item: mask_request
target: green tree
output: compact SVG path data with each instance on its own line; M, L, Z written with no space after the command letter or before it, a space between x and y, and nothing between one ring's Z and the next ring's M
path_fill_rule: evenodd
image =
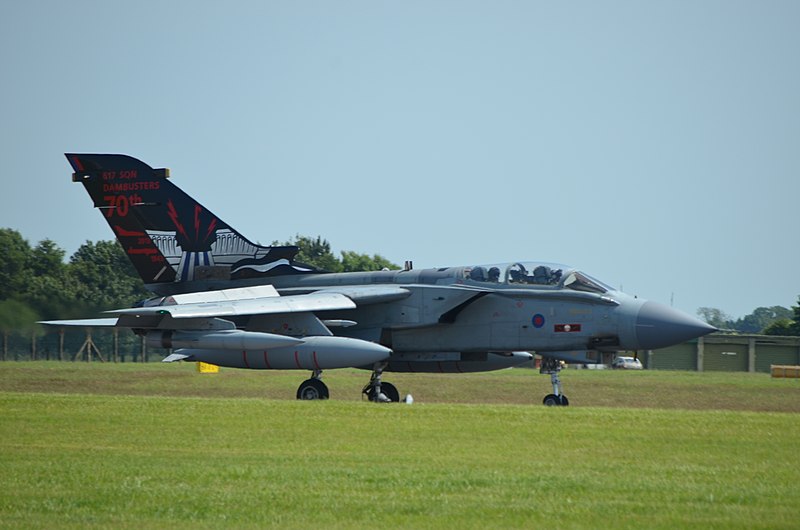
M0 300L3 300L16 297L23 292L30 277L29 266L31 262L32 251L28 241L24 239L18 231L4 227L0 232Z
M65 251L57 246L51 239L43 239L31 250L28 268L34 276L41 276L45 275L52 276L60 276L65 272L66 266L64 262Z
M76 305L84 307L84 311L96 311L129 306L138 300L150 296L119 243L115 241L86 242L71 256L68 269L69 281L74 282L74 294Z
M397 265L377 254L371 257L366 254L361 254L351 251L342 251L340 260L333 254L330 243L319 235L315 238L306 236L296 235L294 239L283 243L275 241L271 245L290 245L297 246L299 250L295 260L299 262L327 272L342 272L377 271L385 268L392 269L400 269Z
M794 314L793 319L799 335L800 333L800 295L798 295L798 303L797 305L792 307L793 312Z
M774 322L778 320L787 319L791 319L793 313L790 309L780 306L774 306L770 307L760 307L756 309L750 314L733 322L730 322L730 327L742 333L760 333Z
M699 307L696 313L707 323L721 330L730 328L731 317L719 309L708 307Z
M791 336L795 335L793 328L795 323L790 319L778 319L770 324L763 330L763 334L775 336Z
M81 292L81 287L65 270L62 274L35 276L30 279L23 297L24 301L39 314L42 319L52 319L79 318L84 316L87 309L84 303L78 301L79 297L77 293Z
M764 329L763 333L769 335L800 336L800 296L798 296L798 304L792 307L792 311L791 318L784 318L778 319L773 322Z
M399 267L380 255L376 254L371 257L366 254L362 254L352 251L342 251L342 267L344 272L371 271L377 271L385 269L394 270L400 269Z
M74 282L70 281L68 266L64 261L65 252L50 239L46 239L41 241L32 249L27 267L26 284L17 297L24 301L39 314L41 318L48 319L78 316L77 311L73 309L76 289Z
M299 251L295 259L297 261L324 271L333 272L341 272L342 269L341 264L331 251L331 247L329 242L319 236L315 238L300 235L296 235L293 241L282 243L285 245L293 245L298 247Z
M11 333L29 331L36 329L36 322L39 318L35 311L23 302L12 299L0 300L0 332L3 338L2 351L2 360L6 360L8 352L8 337Z

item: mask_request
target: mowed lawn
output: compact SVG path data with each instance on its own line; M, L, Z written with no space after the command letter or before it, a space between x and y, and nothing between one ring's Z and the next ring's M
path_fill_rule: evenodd
M358 392L369 374L345 370L325 375L334 399L326 402L298 402L292 399L295 387L306 374L225 370L217 375L199 375L189 366L34 363L0 363L0 528L262 528L266 527L389 528L797 528L800 524L800 468L798 460L800 381L776 381L762 374L689 374L674 372L633 373L565 371L564 378L573 406L551 410L540 405L549 378L518 370L471 376L392 376L402 393L413 392L415 404L378 405L359 401ZM467 397L488 390L507 397L476 404ZM758 395L779 405L767 413L748 405ZM692 398L683 408L674 398L650 397L648 390ZM638 405L632 404L631 388L637 389Z

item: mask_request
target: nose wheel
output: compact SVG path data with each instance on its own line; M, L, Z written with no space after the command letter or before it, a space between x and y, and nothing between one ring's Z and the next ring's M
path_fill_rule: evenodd
M540 374L546 374L550 375L553 388L553 393L545 396L542 403L546 406L568 406L569 402L566 396L563 394L559 374L562 368L559 360L551 357L543 357L540 369Z
M546 406L568 406L569 404L567 397L562 394L558 396L554 394L548 394L543 400L543 404Z
M398 389L391 383L381 381L381 375L387 363L376 363L371 377L369 383L363 388L362 393L367 396L368 400L374 402L400 402Z

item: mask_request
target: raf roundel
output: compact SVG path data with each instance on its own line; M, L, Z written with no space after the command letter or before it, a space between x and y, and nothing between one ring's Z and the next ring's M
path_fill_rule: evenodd
M536 329L541 328L543 327L545 323L545 319L543 315L536 313L532 318L532 324Z

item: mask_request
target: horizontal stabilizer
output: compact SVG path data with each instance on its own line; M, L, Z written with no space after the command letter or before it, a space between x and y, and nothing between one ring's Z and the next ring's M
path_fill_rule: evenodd
M65 320L39 321L37 323L51 326L74 327L113 327L117 325L118 318L99 318L95 319L87 319Z

